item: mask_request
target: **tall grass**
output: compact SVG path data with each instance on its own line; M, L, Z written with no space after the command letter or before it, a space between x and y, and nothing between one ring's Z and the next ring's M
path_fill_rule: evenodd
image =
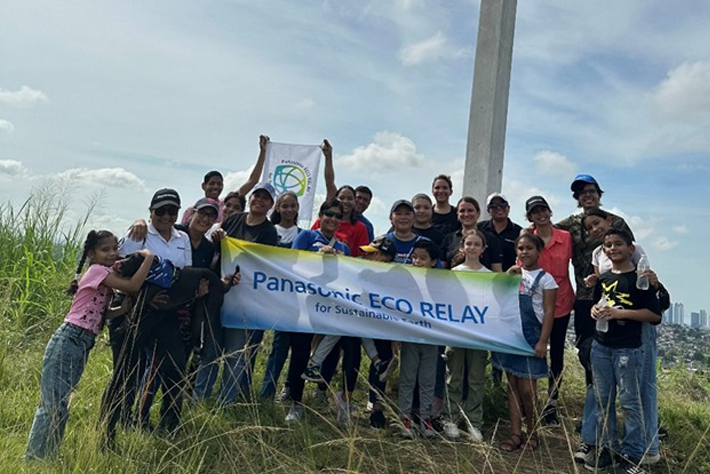
M343 429L335 425L332 409L315 405L308 391L304 401L308 407L305 422L290 428L283 420L289 405L260 401L244 401L226 409L209 404L190 404L183 409L183 428L174 439L128 430L119 432L118 453L102 454L98 444L98 403L111 372L111 359L104 335L99 338L81 382L72 399L70 419L58 461L25 463L22 455L37 401L42 353L50 332L60 323L71 301L63 292L73 274L85 220L66 227L66 195L42 190L17 209L8 204L0 206L0 473L84 473L191 473L231 472L250 473L281 472L339 472L524 473L585 472L571 461L578 439L573 424L581 416L585 378L573 353L569 353L559 402L566 417L562 427L542 430L540 450L529 452L504 453L495 446L508 435L504 399L499 390L489 386L484 404L486 438L494 440L478 446L464 442L451 443L443 439L403 441L395 435L395 426L382 432L369 429L365 412L366 392L362 387L356 393L361 415L351 428ZM659 375L660 410L661 422L672 434L662 445L663 461L651 471L655 473L710 473L710 382L706 376L690 373L680 367ZM396 392L389 390L388 420L397 420ZM263 373L264 356L271 341L267 338L256 368L256 386ZM361 375L360 388L367 383Z

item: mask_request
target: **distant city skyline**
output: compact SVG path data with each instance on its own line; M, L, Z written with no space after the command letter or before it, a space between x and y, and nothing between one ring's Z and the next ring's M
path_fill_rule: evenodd
M663 322L666 324L676 324L699 328L706 328L710 327L709 323L708 314L705 309L700 309L696 311L690 311L688 314L688 318L685 317L685 305L681 302L675 302L663 313Z

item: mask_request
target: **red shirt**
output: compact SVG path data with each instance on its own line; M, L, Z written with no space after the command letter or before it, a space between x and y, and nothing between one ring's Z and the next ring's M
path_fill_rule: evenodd
M569 267L573 252L573 243L571 233L553 227L551 240L547 244L541 253L538 262L539 266L547 272L551 274L558 286L555 309L555 318L561 317L570 314L574 305L575 295L571 283L569 275ZM538 235L537 229L533 232Z
M353 224L348 221L341 221L341 224L335 232L335 237L346 245L349 249L352 257L358 257L363 253L359 248L370 243L366 227L362 222L358 221ZM318 218L312 226L313 230L320 228L320 221Z

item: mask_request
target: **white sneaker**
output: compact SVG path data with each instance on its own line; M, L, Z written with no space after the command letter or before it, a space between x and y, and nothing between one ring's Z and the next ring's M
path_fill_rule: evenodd
M458 440L460 437L460 432L456 424L452 422L446 422L444 425L444 433L447 438L451 440Z
M658 454L652 455L648 454L643 457L640 462L641 465L651 465L656 464L661 461L661 457L660 453L656 453Z
M304 412L303 406L299 404L293 404L290 408L288 413L284 420L288 424L298 423L302 420Z
M477 428L471 425L470 424L467 428L467 432L472 442L476 443L480 443L483 442L483 436L480 430Z

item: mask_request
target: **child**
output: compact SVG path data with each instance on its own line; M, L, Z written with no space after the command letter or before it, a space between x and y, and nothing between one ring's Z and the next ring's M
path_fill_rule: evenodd
M447 368L447 398L446 408L447 420L444 424L444 432L447 437L453 440L460 438L459 425L464 421L469 435L474 442L481 442L483 438L481 431L483 419L483 402L485 391L485 371L488 355L486 351L471 349L447 347L444 354ZM471 229L462 233L458 254L452 260L452 271L491 272L481 262L480 258L486 248L486 236L479 230ZM463 395L463 383L466 378L464 372L467 368L468 394L464 404Z
M412 428L412 413L415 385L419 383L419 397L420 405L419 416L421 421L420 430L423 436L427 438L432 438L436 436L431 419L431 412L434 395L438 355L438 347L434 345L408 342L401 342L401 363L399 379L398 404L403 415L400 433L403 438L412 439L414 435ZM436 265L439 254L439 249L431 240L423 239L413 244L412 263L415 267L432 268Z
M139 290L149 271L154 256L147 250L140 250L145 259L139 270L129 279L122 278L113 273L112 267L118 258L118 240L112 233L103 230L98 232L91 230L87 236L83 249L83 253L77 269L77 277L66 292L74 297L70 310L63 323L51 337L44 354L40 390L40 403L35 414L26 450L26 459L42 459L55 457L68 419L68 406L70 394L81 378L89 353L104 323L104 319L117 316L127 310L129 297L125 299L121 307L106 314L113 289L131 293ZM87 257L91 265L78 283L78 278Z
M534 356L525 356L501 353L493 353L492 365L506 372L508 383L508 399L511 427L511 437L500 444L501 449L510 452L521 448L526 441L522 433L522 416L526 417L528 437L527 448L534 451L540 443L534 432L537 421L536 406L536 379L548 377L548 370L546 357L548 340L553 326L557 291L558 287L553 277L540 268L538 260L545 245L541 238L533 234L525 233L515 241L517 256L522 268L522 276L519 299L523 334L526 340L534 349ZM515 268L510 268L511 274ZM521 404L524 412L521 414Z
M631 258L635 250L630 234L622 229L610 228L605 232L603 242L604 252L612 263L612 269L598 277L594 291L594 301L599 301L602 296L606 299L607 305L598 304L591 308L592 318L608 321L607 331L595 331L591 352L591 360L597 405L597 450L585 459L585 467L591 470L607 468L616 462L611 451L617 443L615 398L618 390L624 422L624 435L619 448L620 456L615 472L638 472L637 466L644 456L645 419L643 414L641 386L644 366L644 349L642 336L643 322L656 323L660 321L661 309L654 289L640 290L636 288L637 273Z

